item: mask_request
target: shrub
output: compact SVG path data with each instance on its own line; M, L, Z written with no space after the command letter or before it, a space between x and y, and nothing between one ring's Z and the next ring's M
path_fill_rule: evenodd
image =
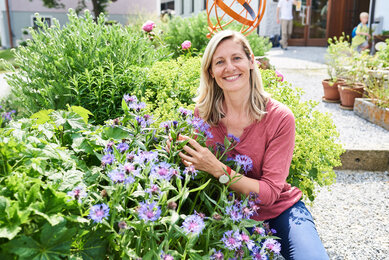
M189 40L192 44L192 48L197 51L192 52L195 54L203 53L209 40L206 36L209 33L207 20L207 16L205 12L201 12L197 15L186 18L184 18L177 16L172 19L166 24L162 25L164 29L163 38L164 41L170 49L171 52L174 52L174 57L178 57L182 53L181 49L181 45L185 40ZM271 44L268 39L260 36L259 36L254 32L247 36L255 56L263 56L271 48ZM241 26L237 23L232 23L226 28L239 31Z
M127 92L131 84L131 77L129 68L133 65L142 67L152 65L155 61L164 59L168 56L164 48L155 48L141 30L136 31L124 28L117 24L105 26L105 16L101 15L96 24L89 12L85 12L85 18L77 17L74 11L70 11L68 23L61 28L58 22L54 19L54 25L49 28L42 21L38 22L40 27L39 31L30 30L32 37L27 47L21 47L15 50L16 61L20 68L17 73L8 76L9 84L16 99L18 107L23 108L22 114L29 115L42 109L66 109L66 105L82 105L93 113L92 120L96 123L101 123L105 120L119 115L120 102L123 94Z

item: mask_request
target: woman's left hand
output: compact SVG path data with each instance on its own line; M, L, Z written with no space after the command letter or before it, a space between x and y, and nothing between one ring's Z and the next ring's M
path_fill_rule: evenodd
M215 177L218 177L223 174L223 163L219 161L211 151L207 148L202 146L195 140L191 138L186 136L180 135L180 140L188 140L188 144L183 147L183 149L187 154L180 152L179 154L185 166L194 165L195 169L207 172Z

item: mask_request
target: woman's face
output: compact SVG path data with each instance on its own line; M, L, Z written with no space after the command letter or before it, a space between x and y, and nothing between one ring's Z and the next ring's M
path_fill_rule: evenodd
M253 63L254 57L249 60L246 55L241 44L231 39L223 40L216 49L212 58L211 66L209 71L212 76L223 91L231 92L238 91L244 89L250 89L250 69L253 69L254 64Z

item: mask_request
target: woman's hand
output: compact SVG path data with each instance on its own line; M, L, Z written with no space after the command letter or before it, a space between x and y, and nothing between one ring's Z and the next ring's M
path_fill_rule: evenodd
M180 152L179 154L185 166L194 165L195 169L207 172L217 178L224 174L223 170L225 166L222 162L219 161L211 151L207 148L202 146L195 140L191 138L186 136L180 135L179 140L188 140L188 144L183 147L183 150L187 153Z

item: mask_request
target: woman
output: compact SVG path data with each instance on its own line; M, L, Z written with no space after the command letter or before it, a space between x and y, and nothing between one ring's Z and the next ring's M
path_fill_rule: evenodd
M218 143L223 143L224 137L230 134L241 139L230 155L234 156L238 154L249 156L252 160L253 164L252 170L243 176L239 173L233 171L216 158L210 150L198 144L195 140L188 137L182 137L189 140L189 145L184 146L185 153L179 153L186 166L193 165L196 169L207 172L224 184L228 182L227 173L233 178L238 175L239 179L229 187L239 193L247 195L251 192L258 194L261 201L259 213L254 219L260 221L268 221L271 228L277 231L276 235L281 238L282 255L287 259L329 259L318 235L311 215L300 198L302 194L300 190L286 183L294 147L295 124L292 112L284 105L270 98L263 88L260 73L255 63L253 53L248 42L242 34L232 31L222 31L213 36L205 50L202 62L201 80L196 103L195 115L200 117L211 125L212 139L207 140L207 145L214 145Z

